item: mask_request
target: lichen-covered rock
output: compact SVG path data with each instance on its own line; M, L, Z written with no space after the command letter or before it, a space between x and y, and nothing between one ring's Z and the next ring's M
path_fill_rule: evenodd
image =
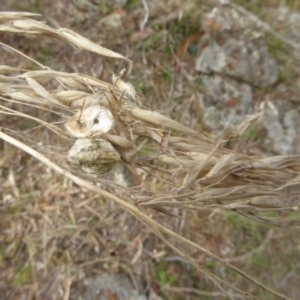
M121 300L144 300L148 299L146 296L140 295L138 291L133 288L132 284L127 277L121 274L108 273L104 273L93 279L91 278L86 281L87 288L85 294L84 299L89 300L97 299L102 300L116 299Z
M220 45L216 42L212 42L205 48L200 56L196 61L196 70L205 74L215 72L234 79L248 83L254 86L272 86L277 81L279 73L278 67L275 61L271 56L265 43L262 39L249 40L248 38L242 39L228 38L224 44Z
M269 87L274 86L278 80L279 74L279 68L277 63L270 53L264 38L264 33L251 18L231 7L227 6L218 6L202 18L201 23L202 30L206 33L198 40L199 54L195 62L195 68L201 75L203 86L203 102L205 107L205 111L202 124L218 136L229 124L239 124L243 119L243 115L251 114L254 110L253 92L256 88Z
M231 107L235 107L238 113L243 113L243 114L251 112L251 108L253 99L252 90L250 85L242 83L237 82L234 80L222 77L217 75L209 76L202 76L202 81L205 89L204 102L206 106L214 105L225 108Z
M224 110L221 110L217 108L214 106L210 106L206 108L205 113L203 117L203 122L205 126L206 127L210 130L215 130L219 129L223 130L228 124L228 120L226 120L226 115L224 114Z
M199 42L200 47L204 45L206 46L199 50L200 54L196 61L195 67L197 71L206 74L215 73L250 84L252 86L266 87L271 86L277 81L279 74L279 69L277 64L269 52L262 31L255 26L253 21L229 7L220 7L214 9L203 18L202 23L202 28L206 33Z
M300 115L298 111L294 109L287 109L281 106L276 101L274 104L278 111L277 113L267 108L264 113L264 115L261 122L267 133L262 145L272 153L284 155L291 154L300 154L300 142L299 138L300 134Z
M287 6L281 6L280 8L276 7L276 9L274 6L274 10L269 10L270 17L278 27L283 29L284 31L284 35L289 38L295 41L299 40L300 36L300 15L299 11L293 9Z
M240 83L234 80L216 75L203 75L202 80L204 88L204 94L203 101L206 107L204 116L203 117L203 122L206 127L217 134L221 132L230 124L238 124L243 120L244 116L253 112L253 98L252 89L250 85L244 83Z
M209 46L205 48L200 56L196 61L196 70L204 74L209 74L213 72L219 72L217 73L223 72L226 66L226 55L221 47L214 41L212 41Z
M119 162L121 159L120 155L115 149L108 141L101 139L96 139L82 138L76 140L74 144L68 153L68 160L75 165L80 167L86 172L92 174L102 174L107 172L111 170L117 162Z

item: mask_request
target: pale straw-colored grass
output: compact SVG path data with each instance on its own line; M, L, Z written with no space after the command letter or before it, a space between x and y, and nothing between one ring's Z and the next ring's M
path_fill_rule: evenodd
M278 215L272 218L267 214L278 211L297 211L300 201L300 195L292 189L300 184L300 157L295 155L268 157L251 157L227 149L223 147L227 141L242 134L259 120L260 114L246 117L241 125L229 127L216 144L204 135L173 120L139 105L139 99L131 85L123 81L123 72L113 78L113 84L82 74L68 73L52 70L7 45L0 43L2 49L8 49L17 53L23 58L29 59L36 64L37 70L33 71L10 66L0 66L1 73L0 78L0 113L9 118L13 116L26 120L30 120L44 128L52 138L48 142L32 138L29 131L23 132L10 128L0 127L0 138L31 155L52 169L68 178L81 187L103 196L119 205L147 226L171 248L180 255L186 258L195 268L204 273L232 300L228 287L247 297L246 292L238 289L235 285L215 275L200 265L191 257L177 248L171 241L172 239L206 254L222 265L234 271L259 287L282 299L288 298L267 287L223 259L197 244L160 224L140 210L138 206L146 206L168 214L171 207L180 209L197 210L221 208L231 210L253 220L270 224L298 226L298 220ZM139 168L147 179L139 188L125 190L123 199L98 187L94 183L102 180L101 175L97 177L83 173L80 169L68 164L67 151L74 142L74 138L63 129L62 123L66 123L76 131L82 125L86 108L99 106L110 110L115 122L114 128L106 132L91 131L85 126L87 138L102 138L111 143L119 153L123 163ZM131 71L132 63L121 55L96 44L68 29L55 29L33 18L39 18L37 14L15 13L0 13L0 31L7 33L56 38L81 49L128 62L127 72ZM29 114L30 107L51 112L57 116L59 122L52 123ZM152 177L167 188L159 189L149 183ZM62 147L60 154L53 151L54 147ZM135 205L130 204L130 199L135 201ZM247 295L250 300L255 296Z

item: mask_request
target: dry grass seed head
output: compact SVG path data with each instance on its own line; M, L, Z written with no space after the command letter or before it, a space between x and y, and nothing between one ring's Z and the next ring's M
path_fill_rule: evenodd
M106 139L105 144L111 143L117 151L112 159L107 162L107 170L121 158L127 162L134 162L149 173L147 177L155 176L165 182L172 182L174 195L168 200L170 189L161 191L159 199L152 192L146 201L140 201L142 205L151 207L154 203L157 209L171 206L183 209L198 209L220 207L233 210L249 218L267 222L272 220L260 214L262 209L267 211L295 209L299 204L299 197L286 194L286 185L300 185L298 171L300 167L299 158L284 156L267 159L256 157L249 157L223 148L223 144L233 137L238 136L259 119L258 115L247 117L241 125L228 129L223 135L218 143L214 143L205 136L154 111L139 108L129 102L135 96L130 85L115 77L113 85L82 74L72 74L53 71L45 67L44 70L34 71L18 70L22 75L10 76L5 75L0 77L0 93L5 97L25 103L32 103L65 111L72 115L66 126L75 138L85 138L89 135L99 135L95 141L100 142L99 138ZM94 186L91 182L86 181L56 164L41 153L0 131L1 138L32 155L50 167L82 186L117 203L146 225L176 252L188 259L191 264L216 282L224 282L198 265L193 259L182 252L165 238L168 236L208 255L274 295L279 295L224 260L189 240L175 233L153 220L133 206L112 194ZM29 18L37 15L22 13L0 13L0 31L12 33L47 36L58 38L76 47L102 55L128 61L125 57L96 44L67 29L54 29L41 22ZM88 118L95 107L111 120L108 109L115 120L109 123L102 132L90 130L93 126L101 123L90 123L81 135L74 135L83 119ZM95 156L90 161L90 157L74 162L92 174L95 170L92 163L99 158ZM2 107L2 113L13 114L21 118L29 117L19 111ZM61 132L61 128L34 117L39 124L45 125L56 133ZM60 89L44 87L44 79L55 81ZM136 191L138 196L150 189L145 182L142 191ZM147 159L147 155L140 155L139 150L149 151L151 159ZM86 148L86 142L93 148L95 142L90 138L83 143ZM214 186L213 190L203 191L202 186ZM8 68L4 66L2 70L15 72L16 68ZM78 139L75 143L80 149L82 140ZM73 161L72 149L69 153L69 159ZM91 87L97 92L91 93ZM51 159L55 159L55 155L50 155ZM114 102L115 98L123 100ZM114 84L119 90L114 90Z

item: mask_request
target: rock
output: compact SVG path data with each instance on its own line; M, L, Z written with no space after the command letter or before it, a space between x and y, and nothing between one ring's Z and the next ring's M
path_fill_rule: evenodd
M233 38L227 40L223 46L226 58L226 67L225 74L233 78L247 82L252 85L257 86L264 86L262 87L272 86L277 81L279 74L278 66L274 59L271 57L267 47L263 39L256 39L251 41L243 40L237 40Z
M228 123L226 116L223 110L218 109L214 106L211 106L206 109L203 119L203 122L207 128L208 127L211 131L212 130L224 129Z
M216 7L210 12L203 16L201 20L201 26L207 33L212 34L216 37L226 37L224 38L232 37L237 35L246 34L252 37L258 37L263 36L262 32L258 30L258 28L255 23L244 15L237 12L234 8L221 6L220 7Z
M203 122L207 128L213 131L217 130L217 136L230 124L239 124L243 119L245 114L249 114L252 113L252 103L253 99L251 87L247 84L237 82L233 80L216 75L210 76L204 75L202 77L205 93L203 99L206 108L205 113L203 118Z
M278 115L271 110L267 108L261 121L265 129L266 129L267 135L263 142L264 147L272 153L283 155L290 154L300 154L300 141L298 137L300 134L300 116L298 111L294 109L283 111L278 109Z
M222 48L214 41L212 41L210 45L203 50L202 54L196 61L196 70L200 72L205 74L209 74L213 72L217 72L220 73L225 69L226 63L226 56Z
M203 98L205 106L217 105L220 107L228 108L229 107L235 107L238 113L246 114L247 113L252 112L252 103L253 99L252 90L250 85L242 83L237 82L234 80L222 77L217 75L209 76L203 75L202 80L205 91L204 100Z
M266 87L271 86L277 81L279 74L278 66L275 60L271 57L263 35L246 17L241 15L231 8L221 7L214 9L202 19L202 28L206 33L199 42L199 45L206 45L205 41L209 41L208 45L201 49L201 53L196 60L195 67L197 71L206 74L217 73L230 78L247 83L253 86Z
M286 6L281 6L283 7L277 8L275 9L276 15L276 17L272 16L274 21L274 18L277 26L279 21L280 27L284 28L284 35L289 38L295 41L299 40L300 36L300 15L299 11L295 10L292 9ZM274 13L271 9L270 13Z
M127 277L123 275L119 274L111 273L105 273L94 279L88 279L86 282L87 287L84 299L89 300L107 300L111 299L126 300L147 300L146 296L139 295L138 291L134 289L131 283Z
M121 161L120 155L108 141L101 139L95 139L83 138L81 139L77 139L72 147L68 153L68 160L75 165L81 167L83 171L92 174L101 174L105 173L109 171L113 168L116 163Z
M279 73L278 67L274 59L270 55L267 47L265 43L262 39L257 39L250 41L246 39L242 39L238 40L234 38L230 38L221 46L215 41L210 43L210 45L205 48L200 56L196 61L196 70L205 74L213 72L218 73L236 80L245 82L255 86L264 86L262 87L272 86L277 81Z
M243 116L252 113L254 109L253 90L258 87L271 87L277 82L279 75L279 68L275 60L270 54L264 38L264 34L257 26L255 22L245 15L238 12L233 8L226 6L219 6L203 17L201 23L202 29L206 32L199 41L199 55L195 62L195 69L202 74L201 76L204 89L204 94L203 101L205 108L205 113L203 117L203 124L209 128L215 135L220 136L225 128L230 124L238 124L243 120ZM274 139L279 139L280 133L279 127L279 135L267 138L271 145ZM282 130L282 141L286 143L287 148L291 141L287 141ZM281 126L279 120L277 124L273 119L273 126ZM288 149L276 149L285 153ZM289 134L294 137L294 132Z

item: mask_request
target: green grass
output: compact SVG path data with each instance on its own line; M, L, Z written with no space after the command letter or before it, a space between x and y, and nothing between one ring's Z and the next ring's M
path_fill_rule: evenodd
M161 261L158 266L157 268L156 275L159 282L161 286L167 285L171 286L175 283L177 279L177 275L176 274L172 274L171 276L167 274L168 270L168 263L165 261Z
M170 85L172 83L174 76L174 71L170 69L164 69L166 70L162 70L161 73L161 77L162 77L166 84Z
M241 6L246 9L255 14L256 16L261 17L263 16L265 9L265 5L266 7L265 1L257 0L250 0L252 1L246 0L234 0L234 3Z
M136 0L127 0L124 6L124 9L129 10L133 10L136 6L138 3L138 1Z
M13 285L14 287L18 287L28 283L32 282L32 273L30 265L26 264L25 265L21 267L17 270L13 281Z
M159 39L158 34L153 34L152 36L145 40L140 42L136 45L136 49L139 50L143 50L147 52L150 52L157 48L159 45Z
M271 269L271 264L272 263L268 262L268 258L266 257L264 253L256 253L252 255L251 259L251 263L261 268L267 269Z
M287 6L293 9L298 9L298 10L300 9L300 5L299 0L286 0L285 3Z
M171 36L175 39L181 40L183 37L187 37L192 34L199 30L199 26L200 20L197 15L197 11L195 11L192 16L190 13L184 12L182 17L180 20L170 24L169 32Z
M17 11L29 11L35 13L42 13L42 5L41 0L34 0L32 4L32 1L31 0L29 4L28 1L24 1L24 3L23 3L20 1L19 3L15 3L13 4L13 8ZM23 4L20 4L21 3Z
M53 47L54 46L50 44L46 47L40 48L37 56L37 60L43 64L47 65L46 64L51 60L51 58L55 56L55 52Z
M266 228L262 226L262 225L258 223L248 219L234 212L226 212L225 215L224 225L229 233L228 234L228 238L230 238L232 242L236 245L237 249L237 255L242 254L248 251L250 251L259 246L263 240L266 232Z

